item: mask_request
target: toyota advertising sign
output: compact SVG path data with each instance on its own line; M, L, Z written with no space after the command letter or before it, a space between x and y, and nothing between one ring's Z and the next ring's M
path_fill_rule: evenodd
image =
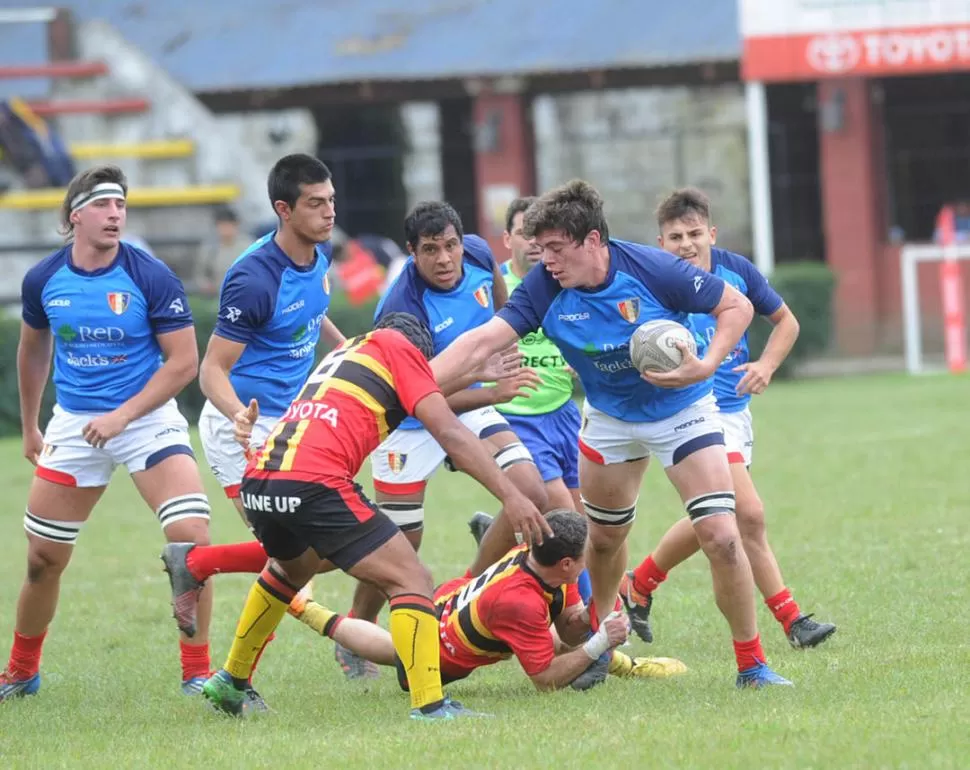
M769 81L817 80L828 77L905 75L970 69L970 0L740 0L741 28L744 43L742 73L744 80Z

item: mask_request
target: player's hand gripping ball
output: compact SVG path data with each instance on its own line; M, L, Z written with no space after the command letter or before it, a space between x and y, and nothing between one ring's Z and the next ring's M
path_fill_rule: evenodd
M678 341L686 346L695 356L697 352L696 342L690 330L675 321L667 320L653 320L640 325L630 339L630 357L638 372L670 372L682 364L683 354L677 346Z

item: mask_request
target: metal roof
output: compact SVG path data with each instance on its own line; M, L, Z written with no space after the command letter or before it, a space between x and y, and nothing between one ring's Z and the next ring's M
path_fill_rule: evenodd
M661 4L648 0L303 0L232 0L155 0L74 0L65 3L79 20L103 18L194 92L208 92L238 89L261 89L374 80L423 80L485 75L571 72L598 69L654 67L739 59L740 51L736 0L678 0ZM12 32L15 25L0 25L2 63L35 59L25 51L27 43Z

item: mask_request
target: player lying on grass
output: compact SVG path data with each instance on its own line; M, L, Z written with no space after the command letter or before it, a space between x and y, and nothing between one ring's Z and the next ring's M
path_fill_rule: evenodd
M711 224L709 199L701 191L690 188L674 192L658 206L659 245L692 265L717 276L747 296L757 312L775 325L759 360L750 361L747 332L720 365L714 376L714 393L718 407L736 499L736 515L744 549L750 562L755 584L794 648L816 647L837 630L832 623L818 623L802 612L785 583L766 535L764 508L749 471L752 460L754 433L749 403L753 394L761 394L793 346L799 331L798 321L785 302L752 263L742 256L715 247L716 227ZM669 571L701 549L689 518L682 518L664 535L654 551L640 565L626 573L619 588L636 634L647 643L653 641L649 621L653 592L666 578ZM701 350L707 346L714 335L714 318L705 314L692 314L689 320Z
M538 690L552 690L572 684L603 654L613 649L610 672L625 676L667 676L687 670L680 661L666 658L632 660L613 648L627 640L629 623L620 613L612 613L591 637L588 614L577 589L576 580L584 568L587 528L585 517L571 510L556 510L545 515L553 535L539 544L517 546L476 578L460 577L442 584L433 595L437 615L442 684L464 679L476 669L515 657ZM302 622L365 659L381 665L396 667L401 687L407 691L409 671L398 656L390 634L373 623L340 615L310 600L302 608L293 606Z
M368 456L407 415L417 416L457 464L497 498L518 530L534 532L535 541L552 532L536 507L504 475L477 437L456 418L431 372L427 359L433 354L430 331L412 315L394 312L384 317L373 332L348 340L319 363L299 394L246 467L240 494L244 512L271 560L252 587L241 614L225 666L206 682L202 692L217 709L242 717L252 708L245 694L255 659L300 589L328 564L375 585L389 598L392 645L407 667L413 719L451 719L473 713L444 697L440 678L437 627L431 578L400 529L368 498L354 480ZM461 376L444 383L449 390Z

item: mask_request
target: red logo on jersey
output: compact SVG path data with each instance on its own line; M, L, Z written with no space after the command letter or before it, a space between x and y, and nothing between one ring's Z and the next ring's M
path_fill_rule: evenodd
M617 307L619 312L624 319L630 323L634 323L638 320L640 309L640 302L639 298L631 298L617 303Z
M476 300L483 308L487 308L489 304L489 294L487 285L482 285L473 293Z
M400 473L403 469L406 463L408 455L396 452L388 452L388 464L391 471L396 474Z
M106 296L109 307L113 313L119 316L125 312L129 306L131 297L130 293L126 292L109 292Z

